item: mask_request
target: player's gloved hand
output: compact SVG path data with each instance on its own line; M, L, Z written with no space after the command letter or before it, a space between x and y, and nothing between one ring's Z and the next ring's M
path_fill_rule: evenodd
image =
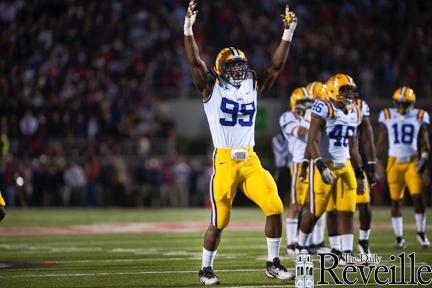
M367 176L370 187L373 188L377 182L376 171L376 162L372 161L367 163Z
M184 28L184 35L187 36L192 36L193 34L192 26L194 25L198 11L196 8L197 5L196 0L192 0L190 2L189 1L188 10L185 17Z
M362 195L365 193L367 182L366 184L366 179L364 175L362 167L359 167L354 170L357 182L357 193L358 195Z
M429 154L427 152L423 152L421 155L421 157L416 167L416 170L418 174L422 174L424 171L426 167L427 161L429 157Z
M307 169L309 165L309 161L308 159L304 159L301 166L301 169L299 178L302 183L307 183Z
M286 5L285 10L285 14L282 14L281 16L283 20L284 24L284 32L282 38L282 40L291 42L294 31L297 25L297 18L294 12L290 11L288 5Z
M320 173L322 178L323 182L330 185L331 184L336 180L336 175L328 168L325 165L321 158L318 158L314 160L314 162Z

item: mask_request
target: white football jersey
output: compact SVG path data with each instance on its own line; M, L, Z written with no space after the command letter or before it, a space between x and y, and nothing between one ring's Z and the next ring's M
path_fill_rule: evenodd
M288 143L282 133L278 133L278 134L272 137L272 148L275 160L275 165L277 168L288 167L290 166L292 157L289 151L288 147Z
M408 157L417 155L417 142L420 129L423 124L430 124L429 114L425 111L420 109L413 109L404 115L398 113L396 108L388 108L381 111L379 115L378 121L386 126L388 134L389 148L389 156L398 157Z
M370 109L368 105L364 100L358 99L356 105L357 103L357 106L360 110L362 117L362 118L371 116L370 115Z
M306 121L301 117L292 112L284 112L281 116L279 122L282 132L286 139L287 139L289 152L292 156L292 162L299 163L303 161L306 147L307 143L307 135L303 138L294 135L296 129L300 126L309 129L310 123Z
M219 78L215 82L213 89L208 100L204 102L204 108L211 132L213 143L215 148L240 148L253 147L255 143L254 138L257 98L257 88L255 76L250 71L247 78L242 82L240 87L237 88Z
M349 146L349 139L355 135L358 125L361 123L362 117L360 110L356 105L345 114L343 110L339 109L329 101L316 100L312 108L312 115L322 118L325 122L325 131L322 132L319 147L320 153L323 161L328 161L345 162L350 159Z

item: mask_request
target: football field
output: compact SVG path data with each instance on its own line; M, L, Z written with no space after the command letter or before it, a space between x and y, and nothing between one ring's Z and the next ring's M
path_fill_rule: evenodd
M209 211L205 209L163 209L159 210L141 209L45 209L41 210L30 209L26 210L11 210L0 226L0 288L54 287L199 287L197 273L201 263L202 238L209 219ZM267 252L265 239L263 234L264 216L257 208L246 209L234 207L230 224L224 233L215 263L215 272L220 278L222 287L294 287L294 282L285 282L267 279L264 274L265 261ZM389 261L389 255L400 253L392 248L394 239L388 209L374 209L373 228L371 238L373 252L382 256L384 264ZM426 250L420 248L415 241L415 228L412 208L404 211L405 217L405 234L408 244L406 252L416 251L416 265L432 264L432 249ZM293 270L293 261L283 256L281 262ZM314 258L316 281L318 277L318 258ZM281 249L281 256L286 242L285 237ZM364 286L361 282L357 287ZM432 228L429 223L428 230Z

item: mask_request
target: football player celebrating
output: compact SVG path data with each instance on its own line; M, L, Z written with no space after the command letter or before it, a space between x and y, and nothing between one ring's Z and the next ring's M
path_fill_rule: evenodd
M197 45L194 38L192 28L197 15L196 1L192 0L189 5L184 25L184 42L187 59L191 67L193 82L201 94L215 149L213 156L214 172L210 182L211 210L211 222L205 234L201 269L198 274L200 283L208 285L220 284L219 278L214 274L213 263L221 236L222 231L228 224L233 200L238 187L249 198L259 206L266 216L265 233L267 238L268 258L265 273L267 277L285 280L295 278L294 274L281 265L279 258L279 253L282 231L282 217L283 207L282 202L278 194L276 185L270 173L261 166L259 158L253 150L254 142L254 130L258 95L264 94L272 87L279 73L283 68L287 59L290 44L297 22L295 14L286 8L283 16L284 32L279 45L273 55L269 66L262 78L262 82L257 83L254 71L249 70L247 58L241 50L233 47L223 49L217 56L214 69L210 70L206 64L200 57Z
M429 247L430 243L425 234L426 219L425 210L425 205L421 197L422 185L422 180L421 176L424 171L429 154L430 148L428 130L427 126L430 122L428 113L423 110L414 108L416 96L412 89L404 86L397 89L393 94L394 108L386 108L380 112L378 121L380 122L379 135L377 142L377 156L382 160L386 138L388 138L389 148L387 168L387 179L392 205L391 213L393 229L396 237L395 247L402 249L406 247L406 242L403 236L403 220L401 210L401 203L404 195L404 191L407 186L414 204L415 217L417 229L417 234L416 238L418 243L425 248ZM420 151L418 151L418 141L419 143Z
M309 127L311 111L313 100L304 87L299 87L294 90L290 98L290 103L291 111L282 113L279 121L282 132L288 143L288 149L293 158L291 165L291 178L290 205L287 216L286 223L287 248L286 250L287 256L296 256L296 237L298 229L298 225L299 209L305 204L307 192L307 183L300 181L300 175L301 165L304 159L305 150L307 141L307 135Z
M364 177L360 156L358 150L355 134L357 127L361 122L361 113L355 103L355 93L356 85L351 77L345 74L337 74L329 79L326 84L330 100L316 100L313 106L307 146L305 156L310 159L309 173L310 203L309 211L305 212L301 220L298 238L299 249L303 248L315 224L327 208L330 198L332 198L337 212L337 227L340 238L342 253L352 253L353 247L353 221L356 199L356 193L363 193ZM334 185L339 179L344 189L335 189Z

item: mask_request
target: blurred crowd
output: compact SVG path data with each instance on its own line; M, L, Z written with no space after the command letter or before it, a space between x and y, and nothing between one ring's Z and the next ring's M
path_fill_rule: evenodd
M108 154L96 157L89 156L85 159L78 161L66 159L60 154L51 156L43 155L28 162L8 157L4 161L4 169L0 174L0 178L3 194L9 207L44 206L59 206L104 207L116 206L125 207L201 207L209 205L209 181L213 170L211 162L205 158L192 158L188 160L178 156L162 158L157 157L143 158L130 158L117 154Z
M5 0L0 2L0 131L2 187L20 195L19 191L32 191L32 197L16 198L18 202L37 205L68 205L83 201L82 205L128 205L128 196L133 195L143 206L148 204L152 181L174 186L183 171L206 173L207 161L197 165L183 160L183 166L176 165L176 144L175 125L165 101L174 97L198 97L192 86L189 67L185 61L183 46L183 22L188 0L170 0L141 1L137 0L54 1L46 0ZM344 71L354 76L364 97L388 97L396 85L403 83L414 87L419 98L432 96L432 34L431 1L386 0L334 1L306 1L290 0L290 6L297 14L299 21L286 67L269 97L286 97L293 88L316 79L323 80L335 72ZM203 58L211 68L217 51L227 46L236 46L246 52L252 68L261 73L266 67L272 54L282 35L282 22L280 17L285 1L277 0L199 1L199 12L194 31ZM173 206L197 204L185 199L171 202ZM148 175L154 166L159 167L164 177ZM18 178L22 176L24 185L8 189ZM187 195L192 195L197 184L191 184L190 176ZM110 170L127 171L112 178ZM100 190L110 195L100 196ZM73 198L82 194L79 201ZM162 197L159 202L169 201Z

